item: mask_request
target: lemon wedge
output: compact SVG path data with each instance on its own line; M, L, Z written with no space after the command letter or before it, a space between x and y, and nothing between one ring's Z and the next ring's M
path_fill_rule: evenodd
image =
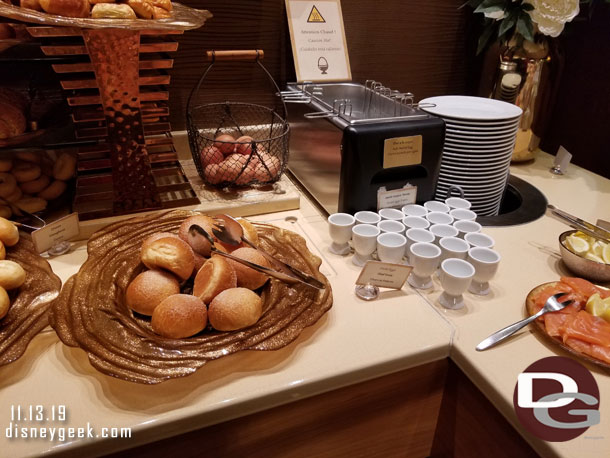
M610 264L610 244L605 244L605 246L602 251L602 258L606 264Z
M599 293L594 293L596 294L591 295L587 301L585 310L595 316L599 316L605 320L610 322L610 297L603 299L600 297Z
M590 252L588 252L587 254L586 252L585 258L599 263L604 264L604 260L601 257L594 254Z
M573 235L569 235L571 236L566 237L566 241L569 247L577 254L582 255L589 252L590 246L588 242L583 238Z
M602 257L602 255L604 248L606 244L601 241L597 240L592 243L591 247L591 251L596 255Z

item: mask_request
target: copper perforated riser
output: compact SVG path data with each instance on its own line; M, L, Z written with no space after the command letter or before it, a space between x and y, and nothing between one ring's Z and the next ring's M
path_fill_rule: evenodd
M61 43L45 43L40 47L47 56L76 56L76 62L54 64L53 68L61 77L61 86L66 91L68 103L71 107L76 139L98 141L97 145L78 148L79 163L76 194L74 205L82 220L148 210L198 204L198 200L179 164L170 131L167 85L172 81L166 71L172 68L174 62L163 53L177 50L178 42L167 40L166 35L179 35L182 31L162 32L151 30L136 31L121 29L84 29L64 27L28 27L32 36L54 40L61 38Z

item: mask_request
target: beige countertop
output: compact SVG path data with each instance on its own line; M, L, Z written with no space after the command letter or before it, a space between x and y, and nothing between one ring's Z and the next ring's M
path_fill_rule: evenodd
M24 356L13 364L0 368L0 446L4 455L18 457L54 453L81 455L113 451L160 439L386 374L450 356L518 429L512 407L512 395L518 374L536 359L561 353L541 340L528 328L509 342L482 353L474 351L475 345L490 333L523 317L524 296L536 285L557 279L563 271L556 257L549 253L557 250L557 237L566 227L547 216L526 225L483 230L495 239L502 261L497 277L492 282L492 295L481 298L466 293L466 308L460 311L445 311L436 302L439 286L423 295L406 286L400 291L383 293L380 299L370 303L359 300L353 295L353 286L359 272L348 257L335 256L328 252L329 240L325 221L305 198L301 198L301 209L251 218L290 228L306 238L309 248L323 259L322 270L329 278L334 292L334 306L322 319L284 349L272 352L243 352L209 363L193 375L154 386L145 386L122 381L101 374L90 366L84 351L64 346L52 331L42 333L33 340ZM573 165L562 177L549 174L551 156L541 155L534 163L514 166L511 172L537 186L556 206L590 220L610 213L610 182ZM43 404L47 412L54 406L65 405L68 416L64 422L29 423L25 426L84 427L89 423L97 435L104 428L132 427L132 439L67 439L63 442L44 439L6 439L6 430L11 420L11 405L27 408ZM608 456L610 452L610 376L590 365L601 391L601 423L589 429L583 436L566 443L544 443L523 434L541 454L567 456ZM51 260L52 268L64 281L77 271L86 256L85 245L79 242L71 253ZM288 216L296 218L296 222L286 221Z

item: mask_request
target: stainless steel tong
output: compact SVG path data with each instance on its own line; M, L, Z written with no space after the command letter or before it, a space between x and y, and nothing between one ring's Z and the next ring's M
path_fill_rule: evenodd
M601 227L588 222L579 218L559 209L554 206L549 204L547 207L547 212L549 215L573 228L581 231L586 234L603 241L610 244L610 232Z

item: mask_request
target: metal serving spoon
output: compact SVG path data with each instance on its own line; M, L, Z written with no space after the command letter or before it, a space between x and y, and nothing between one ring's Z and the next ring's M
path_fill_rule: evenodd
M195 238L202 236L208 240L211 246L211 251L217 254L233 260L260 272L288 283L294 283L299 282L309 286L313 286L297 277L296 276L277 271L272 269L240 258L225 252L218 250L215 246L215 242L211 235L207 231L197 224L192 224L189 229L189 237Z
M481 351L485 350L495 345L524 327L531 322L548 312L553 312L561 310L573 302L571 299L563 302L558 302L558 298L567 294L562 292L563 293L558 293L548 298L543 308L537 313L525 319L510 325L492 334L477 345L476 350Z
M291 276L295 276L302 282L318 289L324 289L326 285L314 277L296 268L277 259L261 248L256 246L244 236L243 227L231 216L224 214L213 217L221 220L220 228L215 228L211 231L221 241L229 245L236 246L243 242L260 252L275 268L284 273Z

